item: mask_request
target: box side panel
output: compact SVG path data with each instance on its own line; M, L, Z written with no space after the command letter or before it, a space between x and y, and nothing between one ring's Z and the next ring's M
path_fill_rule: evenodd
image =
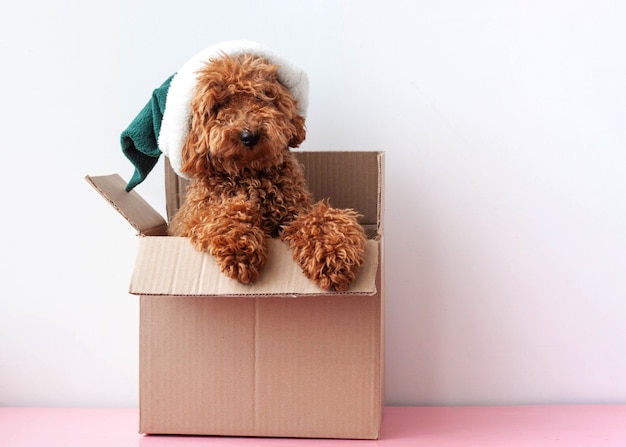
M361 223L367 227L376 226L378 222L380 153L371 151L357 152L326 151L324 152L295 152L297 157L305 167L305 174L309 187L317 200L330 198L332 205L338 208L352 208L362 214Z
M140 400L140 431L144 433L371 439L378 438L382 413L383 353L382 310L381 293L371 296L317 296L300 299L277 298L193 297L141 297Z
M374 439L378 437L382 410L382 337L380 295L364 297L312 297L300 300L269 299L258 302L257 335L257 359L255 408L257 433L266 436Z
M140 297L140 433L187 434L219 434L254 433L254 407L249 400L254 394L255 306L252 300L233 298L166 297Z
M385 256L385 251L384 236L381 235L379 249L379 266L377 272L377 279L376 281L380 295L380 347L381 351L379 368L380 366L379 375L380 399L379 403L381 411L380 415L382 420L382 411L385 405L386 389L385 385L386 367L386 296L385 273L385 264L384 260ZM379 421L379 428L382 421Z

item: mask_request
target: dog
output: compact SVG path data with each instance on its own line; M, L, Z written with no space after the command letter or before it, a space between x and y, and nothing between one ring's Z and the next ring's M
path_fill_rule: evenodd
M170 235L188 237L195 248L213 255L223 273L244 284L252 283L259 275L267 260L267 239L278 237L287 243L292 251L294 260L302 269L305 275L325 291L346 291L363 263L366 237L355 210L333 208L327 200L315 202L306 184L303 169L289 148L297 148L306 138L305 119L298 111L298 103L289 90L279 80L277 73L279 66L258 55L244 54L233 56L224 54L208 61L197 73L197 84L191 102L190 130L181 151L181 171L190 178L185 201L173 218L169 228Z

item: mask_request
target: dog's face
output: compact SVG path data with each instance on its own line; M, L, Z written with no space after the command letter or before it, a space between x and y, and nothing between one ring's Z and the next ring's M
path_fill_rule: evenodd
M197 88L191 104L192 113L190 132L182 151L182 171L192 177L203 176L213 172L236 174L246 170L257 171L282 163L284 154L292 147L297 147L305 138L304 118L298 114L297 104L287 88L279 82L276 71L278 67L257 56L244 55L233 58L226 56L210 61L198 74Z

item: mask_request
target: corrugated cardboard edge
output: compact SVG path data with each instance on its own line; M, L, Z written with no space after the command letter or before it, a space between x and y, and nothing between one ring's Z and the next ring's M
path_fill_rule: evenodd
M372 239L380 240L382 246L382 239L384 232L384 211L385 207L384 196L385 174L385 153L381 151L375 151L372 153L376 155L377 176L376 199L376 222L370 225L376 229L372 233L367 231L367 225L366 227L366 231ZM380 260L382 260L382 254L381 252Z
M142 235L157 236L167 235L167 223L159 213L149 204L134 190L130 192L125 191L126 182L117 174L100 176L85 176L86 181L111 205Z
M130 294L146 296L151 295L176 296L274 296L293 297L329 294L304 275L301 269L293 260L288 245L279 239L268 239L268 260L256 282L245 285L224 275L220 270L213 256L195 249L186 237L168 237L142 237L139 241L138 253L130 287ZM366 244L365 261L347 292L336 292L336 294L349 294L372 295L376 293L376 274L378 263L378 240L368 240Z
M383 416L383 411L385 403L386 391L385 383L386 371L386 295L385 252L384 230L385 218L385 186L386 182L385 173L385 152L377 151L378 167L378 207L377 224L378 226L376 239L379 241L379 264L377 282L379 289L381 303L380 326L381 341L380 352L380 381L379 385L380 395L380 409L376 439L380 438L380 432Z

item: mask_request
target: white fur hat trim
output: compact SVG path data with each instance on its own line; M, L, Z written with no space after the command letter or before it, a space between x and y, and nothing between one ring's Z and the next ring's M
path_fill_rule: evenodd
M309 86L307 73L276 54L271 50L256 42L241 40L239 41L228 41L209 47L197 54L185 64L181 68L173 77L168 92L158 140L159 148L169 159L173 169L179 176L187 178L185 174L181 173L181 150L188 136L191 116L191 101L194 94L197 81L197 73L211 58L218 58L224 53L231 56L237 56L243 54L254 54L265 58L270 62L279 66L277 73L281 83L287 87L298 102L299 112L303 117L307 115Z

